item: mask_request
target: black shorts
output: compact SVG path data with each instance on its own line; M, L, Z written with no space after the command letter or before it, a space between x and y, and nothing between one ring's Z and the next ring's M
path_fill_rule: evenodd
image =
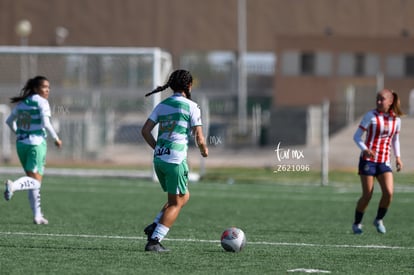
M361 157L359 160L358 170L358 174L360 175L364 175L377 176L383 174L387 172L392 172L392 169L389 163L378 163L365 160Z

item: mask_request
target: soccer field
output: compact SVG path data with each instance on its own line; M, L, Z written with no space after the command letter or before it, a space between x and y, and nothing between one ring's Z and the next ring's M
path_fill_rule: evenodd
M45 177L42 189L42 208L50 224L42 226L33 225L31 213L25 192L17 192L10 202L0 201L0 274L289 274L313 272L339 274L414 274L414 218L412 214L414 187L413 183L397 184L394 201L384 222L388 231L385 235L378 234L372 224L380 195L378 186L364 220L364 235L352 235L351 228L355 204L360 192L358 178L353 174L355 183L339 181L326 187L306 183L304 179L290 182L270 173L266 180L255 180L239 176L227 181L223 175L208 178L201 182L190 184L191 198L163 243L171 252L161 254L144 252L146 240L142 230L154 217L166 199L158 184L139 179L126 179L78 177ZM247 245L241 253L224 252L219 243L221 232L229 226L237 226L246 233Z

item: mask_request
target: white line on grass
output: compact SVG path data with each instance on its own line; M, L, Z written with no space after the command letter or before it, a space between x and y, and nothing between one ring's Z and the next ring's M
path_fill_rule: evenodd
M263 245L286 246L313 247L343 248L354 248L377 249L407 250L414 250L414 247L391 246L381 245L350 245L344 244L340 245L334 244L321 244L299 243L275 242L253 242L251 241L247 243L250 245ZM77 238L84 238L107 239L113 239L136 240L143 240L147 237L129 236L105 235L72 234L63 234L43 233L21 232L0 232L0 235L29 236L52 237L57 237L64 238L62 237ZM220 240L213 240L191 239L174 239L166 238L164 239L169 241L186 242L214 243L220 243Z

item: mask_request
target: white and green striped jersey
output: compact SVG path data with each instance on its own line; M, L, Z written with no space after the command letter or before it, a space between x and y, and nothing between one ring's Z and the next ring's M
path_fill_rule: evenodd
M24 143L28 144L37 145L44 141L47 135L45 129L44 123L42 121L43 116L51 117L51 111L50 106L47 100L39 95L35 94L18 103L12 111L11 116L16 122L16 132L17 140Z
M164 100L155 107L149 118L152 121L159 124L157 142L154 151L154 157L169 163L181 163L187 156L188 142L192 127L202 125L201 118L201 114L198 104L177 93Z

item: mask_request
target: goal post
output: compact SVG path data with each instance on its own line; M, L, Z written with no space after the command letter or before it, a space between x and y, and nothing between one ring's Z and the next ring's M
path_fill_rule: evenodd
M142 144L139 131L148 114L161 99L161 95L157 94L150 98L144 98L145 94L165 82L172 69L172 58L169 53L159 48L113 47L44 47L22 46L0 46L0 100L7 107L2 107L2 115L7 117L7 108L10 97L17 95L27 79L36 75L44 75L50 80L52 93L49 98L53 121L65 146L59 152L51 148L48 154L51 163L54 159L87 162L93 160L115 162L126 162L133 163L134 160L151 163L149 159L144 159L148 152L147 148ZM11 138L9 133L2 131L1 152L7 151L7 143Z

